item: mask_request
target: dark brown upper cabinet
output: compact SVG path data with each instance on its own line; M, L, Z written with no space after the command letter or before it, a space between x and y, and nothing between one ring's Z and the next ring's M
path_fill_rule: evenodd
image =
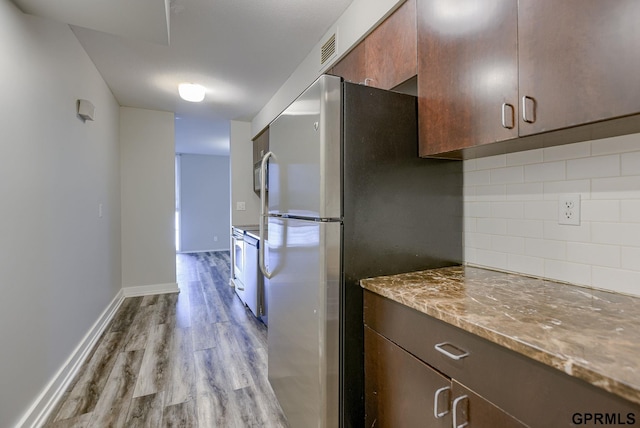
M636 0L519 0L518 21L520 114L520 136L544 132L634 114L640 112L640 97L638 76L640 68L640 2Z
M255 164L261 161L263 156L268 152L269 148L269 129L268 127L264 130L253 139L253 163Z
M330 70L334 74L342 77L348 81L384 89L390 89L417 75L416 0L408 0L403 4L339 62Z
M459 2L450 2L439 0L418 0L417 9L418 35L418 88L420 155L427 156L494 142L517 138L518 99L517 0L483 0Z
M253 139L253 175L254 192L260 197L259 183L258 175L260 172L259 170L263 156L269 151L269 129L268 127L265 129Z
M633 120L623 126L610 120L610 129L600 137L638 131L640 121L630 116L640 114L640 98L637 94L640 44L640 3L636 0L613 0L605 2L594 0L481 0L473 2L449 2L438 0L418 0L417 9L418 34L418 75L420 155L459 158L507 152L577 141L585 135L580 126L623 117ZM560 131L551 135L539 136L550 131Z

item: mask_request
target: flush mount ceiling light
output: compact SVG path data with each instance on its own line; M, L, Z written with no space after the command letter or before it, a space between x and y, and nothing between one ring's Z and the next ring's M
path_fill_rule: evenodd
M200 102L204 100L205 94L205 88L201 85L190 83L181 83L178 87L180 97L186 101L195 102Z

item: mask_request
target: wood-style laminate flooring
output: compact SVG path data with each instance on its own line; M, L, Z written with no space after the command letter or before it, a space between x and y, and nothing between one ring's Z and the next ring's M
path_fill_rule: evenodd
M245 308L229 285L230 262L228 252L177 255L177 270L180 293L126 298L81 369L50 416L44 427L222 427L288 427L287 422L267 380L266 327Z

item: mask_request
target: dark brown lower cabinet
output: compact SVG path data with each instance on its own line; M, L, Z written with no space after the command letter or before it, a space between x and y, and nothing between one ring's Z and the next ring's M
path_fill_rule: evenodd
M640 406L575 377L435 318L369 291L364 291L365 354L365 427L433 427L504 428L528 426L532 428L595 427L606 425L629 425L640 426Z
M365 328L365 427L461 427L485 427L518 428L526 426L474 392L455 381L448 378L390 341L369 328Z

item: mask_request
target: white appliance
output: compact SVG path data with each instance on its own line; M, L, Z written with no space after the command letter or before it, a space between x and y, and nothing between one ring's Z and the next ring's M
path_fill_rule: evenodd
M232 256L232 271L231 280L236 293L242 302L244 303L245 299L244 295L245 287L244 283L245 281L244 277L245 267L245 253L244 230L237 227L232 227L232 239L233 249L231 254Z
M323 75L269 125L270 151L262 160L260 182L265 184L267 164L269 186L268 209L263 197L260 230L261 239L260 266L269 282L268 378L292 428L327 427L361 427L364 423L364 335L361 278L411 271L460 263L462 256L462 162L418 159L416 97L343 82L339 77ZM263 232L268 220L268 236Z
M244 237L245 248L244 297L244 302L254 315L260 319L263 315L263 276L259 269L258 254L260 243L259 237L255 234L253 230L246 230Z

